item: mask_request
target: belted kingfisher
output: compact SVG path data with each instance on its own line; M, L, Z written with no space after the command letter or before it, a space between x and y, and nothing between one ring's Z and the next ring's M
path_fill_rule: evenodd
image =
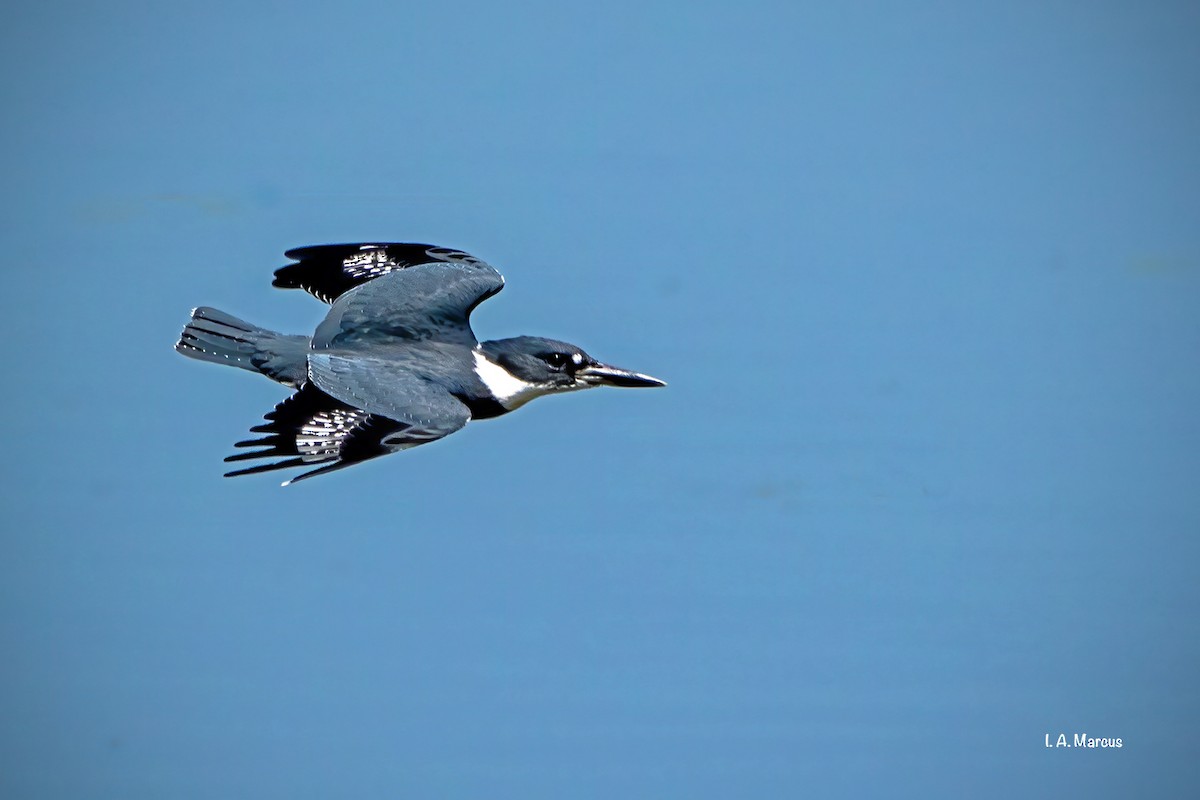
M504 279L495 268L462 251L417 243L357 243L300 247L284 253L293 262L275 271L274 287L303 289L332 306L312 336L288 335L264 329L209 307L196 308L174 348L183 355L257 372L297 390L265 416L266 423L249 429L265 437L237 442L234 447L261 448L227 457L226 462L259 459L282 459L225 473L227 477L295 467L323 465L285 481L284 485L439 439L460 429L470 420L497 417L543 395L602 386L655 387L666 385L657 378L603 364L575 345L529 336L478 342L468 320L475 307L504 288Z

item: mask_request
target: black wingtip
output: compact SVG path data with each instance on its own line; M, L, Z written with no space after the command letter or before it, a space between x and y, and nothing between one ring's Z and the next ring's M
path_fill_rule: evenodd
M280 486L288 486L297 482L351 466L357 462L340 462L327 465L311 471L300 474L283 482Z
M272 435L255 439L249 439L236 442L233 446L238 448L251 447L272 447L286 442L282 435L276 433Z

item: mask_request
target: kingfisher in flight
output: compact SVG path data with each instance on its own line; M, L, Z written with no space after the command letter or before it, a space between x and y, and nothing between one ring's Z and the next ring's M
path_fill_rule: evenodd
M317 467L285 481L285 485L436 440L462 429L469 421L501 416L540 396L598 387L665 387L660 379L601 363L577 346L547 338L524 336L479 342L468 321L475 307L504 288L504 279L494 267L462 251L418 243L354 243L301 247L284 253L293 262L275 271L274 287L303 289L331 306L312 336L283 334L262 328L210 307L195 308L174 349L185 356L257 372L296 391L265 415L266 422L249 430L264 436L235 443L246 451L225 458L227 462L270 460L230 471L227 477L300 467Z

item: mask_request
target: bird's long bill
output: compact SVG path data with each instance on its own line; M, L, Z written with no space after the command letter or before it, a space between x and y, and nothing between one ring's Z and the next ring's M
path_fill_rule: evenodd
M626 370L603 364L596 364L583 367L576 373L576 377L592 384L631 388L644 387L659 387L666 386L666 382L651 376Z

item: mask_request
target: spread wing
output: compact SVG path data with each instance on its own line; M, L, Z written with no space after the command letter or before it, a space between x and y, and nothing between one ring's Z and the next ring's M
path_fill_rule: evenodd
M470 417L468 408L444 390L406 374L371 374L375 365L359 363L350 359L338 359L338 373L323 359L323 380L312 379L265 416L267 423L250 429L267 436L239 442L234 446L261 448L227 457L226 462L260 459L274 460L225 473L227 477L295 467L318 466L286 482L291 483L439 439L462 428ZM337 397L323 390L322 383L336 387Z
M490 272L500 280L494 291L499 291L504 281L494 269L481 260L463 251L419 243L354 243L307 246L286 251L285 256L298 262L276 269L273 285L282 288L301 288L326 303L332 303L347 291L389 273L425 264L454 264L477 267L477 273Z
M285 254L299 262L276 270L274 286L303 289L334 305L312 339L314 348L335 346L363 339L397 337L412 340L434 340L474 345L476 341L469 325L469 315L479 303L503 289L503 277L491 266L465 252L422 244L388 243L325 245L292 249Z

